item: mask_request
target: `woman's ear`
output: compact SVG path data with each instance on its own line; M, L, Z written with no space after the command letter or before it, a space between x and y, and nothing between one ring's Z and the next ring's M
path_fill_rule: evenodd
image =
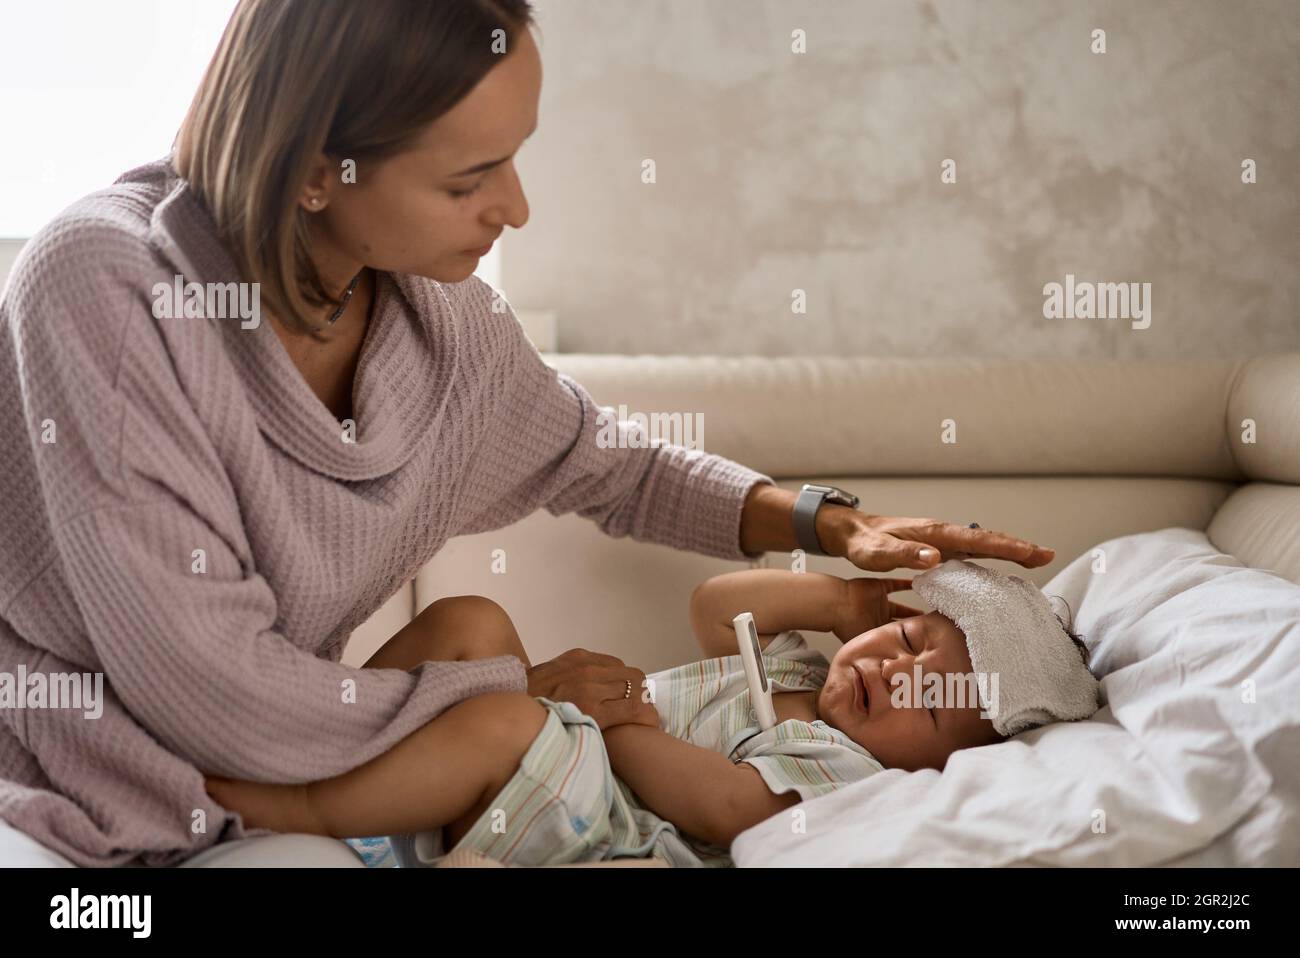
M312 162L302 188L300 200L309 204L313 198L318 199L319 203L310 207L315 210L323 209L327 205L337 178L330 160L322 153L317 153Z

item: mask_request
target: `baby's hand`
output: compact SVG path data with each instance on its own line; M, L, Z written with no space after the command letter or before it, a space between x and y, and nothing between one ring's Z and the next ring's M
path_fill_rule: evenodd
M838 613L833 631L840 642L846 642L866 632L888 623L895 618L901 618L923 614L918 610L889 600L890 593L911 590L911 579L860 577L846 580L845 598Z

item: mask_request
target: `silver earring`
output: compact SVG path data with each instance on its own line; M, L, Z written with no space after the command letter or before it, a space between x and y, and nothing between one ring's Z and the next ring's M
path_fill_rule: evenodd
M314 207L319 206L321 201L319 197L312 197L310 200L310 204Z

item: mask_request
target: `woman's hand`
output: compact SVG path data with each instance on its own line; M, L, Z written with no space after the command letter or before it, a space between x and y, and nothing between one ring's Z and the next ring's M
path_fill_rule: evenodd
M659 728L659 716L645 687L645 675L641 670L627 666L616 657L580 649L572 649L549 661L541 663L528 669L528 694L535 697L541 696L554 701L568 701L595 720L601 729L623 724L640 724Z
M911 579L861 577L845 581L845 599L841 606L832 631L841 642L845 642L895 619L923 614L919 610L891 601L888 596L894 592L911 590Z
M928 569L949 558L989 558L1013 561L1027 568L1037 568L1051 562L1055 551L997 531L980 528L972 528L929 518L890 517L867 514L836 506L833 517L842 542L840 554L863 570L882 572L898 568ZM828 512L833 507L824 507L822 512Z
M828 555L846 558L861 569L880 573L899 568L928 569L948 558L991 558L1013 561L1027 568L1038 568L1052 561L1055 551L1000 532L960 525L929 518L892 517L869 514L840 504L824 503L816 512L814 528L819 544ZM755 482L741 508L740 549L753 559L769 551L787 551L798 548L791 515L799 494L767 482Z

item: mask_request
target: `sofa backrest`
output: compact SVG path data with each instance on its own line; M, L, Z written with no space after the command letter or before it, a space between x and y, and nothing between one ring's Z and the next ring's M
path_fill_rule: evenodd
M778 479L808 475L915 476L1099 475L1170 476L1240 482L1247 478L1236 461L1223 425L1230 395L1246 364L1242 359L1130 363L1100 360L1014 360L613 356L589 354L549 354L546 361L583 384L601 405L627 405L628 411L704 413L704 447Z
M703 446L778 479L806 476L1162 476L1241 483L1214 516L1207 530L1214 544L1252 566L1271 569L1300 583L1300 352L1247 359L1149 361L707 357L552 354L546 360L583 384L602 405L625 405L628 413L703 413Z

